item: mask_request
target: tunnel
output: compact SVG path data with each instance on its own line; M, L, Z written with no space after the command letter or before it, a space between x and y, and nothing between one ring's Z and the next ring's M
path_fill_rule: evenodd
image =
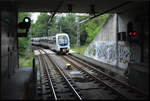
M41 65L44 58L37 58L39 54L46 54L46 53L32 49L34 55L32 63L33 63L32 68L25 70L20 70L19 65L19 45L18 47L19 38L23 37L27 37L28 33L18 33L18 16L19 12L45 12L52 13L48 21L50 24L54 17L58 13L87 13L91 15L90 17L86 19L82 22L80 22L79 27L83 23L87 22L99 16L107 13L111 14L111 15L99 33L88 46L84 53L84 57L79 54L74 55L70 55L70 57L79 59L89 64L85 66L91 65L99 69L108 75L108 77L115 75L116 79L126 78L131 87L129 88L138 89L137 92L142 92L144 97L144 95L148 96L146 99L149 99L149 37L149 0L43 0L45 1L37 0L0 0L0 29L1 51L0 84L1 89L0 98L3 99L25 99L24 94L28 92L24 88L24 84L20 85L16 82L25 82L21 80L27 79L27 75L31 75L30 79L34 79L30 85L32 89L30 93L32 93L29 99L32 99L32 95L37 91L33 87L37 88L36 80L38 80L38 72L45 74L36 68ZM81 73L75 71L70 73L71 77L76 77L77 83L78 81L78 75L83 83ZM96 96L98 91L92 90L95 91L95 95L88 95L88 89L87 92L81 90L80 93L86 94L85 99L91 96ZM73 91L71 94L76 94L78 99L81 100L82 96L80 96L74 91L79 91L70 86ZM54 96L56 101L56 97L53 92L52 96L45 97L43 93L43 99L49 99ZM66 61L70 60L64 56L61 57ZM104 82L100 87L108 84ZM72 65L68 65L70 66L65 68L72 68ZM13 86L17 88L13 92ZM117 93L121 91L111 90ZM55 62L52 58L50 62ZM85 82L83 88L87 86ZM116 98L121 99L121 95ZM80 44L78 39L78 48ZM38 97L34 99L42 99ZM79 34L78 38L82 37ZM97 78L101 75L96 75ZM21 88L21 94L19 94L20 90ZM38 48L41 45L37 45ZM73 60L69 62L71 64ZM37 61L39 62L37 67ZM45 72L48 72L47 68ZM65 71L71 71L70 69ZM60 74L64 74L61 71ZM102 97L97 99L103 99ZM44 47L49 48L46 46L42 46ZM56 64L52 64L55 65L58 67ZM79 66L73 65L77 67ZM77 77L75 75L77 73ZM49 73L47 77L49 77ZM110 89L113 87L109 87ZM133 97L131 96L129 99Z

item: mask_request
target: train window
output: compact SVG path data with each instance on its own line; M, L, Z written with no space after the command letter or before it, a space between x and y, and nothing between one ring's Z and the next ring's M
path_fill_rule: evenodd
M68 40L67 36L58 36L58 41L59 45L64 46L68 44Z

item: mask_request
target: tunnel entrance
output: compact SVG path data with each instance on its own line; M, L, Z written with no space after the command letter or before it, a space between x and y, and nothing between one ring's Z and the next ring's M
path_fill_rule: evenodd
M42 41L46 42L45 37L51 35L55 35L55 33L65 33L69 34L70 40L70 53L66 54L71 56L72 52L76 52L73 57L79 58L82 62L80 65L85 65L83 61L89 63L85 67L87 68L89 64L101 70L103 72L107 74L114 74L115 79L122 78L127 78L128 84L135 87L148 94L149 82L148 78L149 72L149 20L148 11L149 5L149 1L145 0L144 1L140 0L138 2L133 0L126 1L116 0L111 1L105 0L102 1L96 0L89 2L85 2L85 0L67 1L69 0L57 0L51 3L47 0L44 2L37 0L36 5L34 0L29 1L23 0L22 1L16 0L7 0L6 2L2 0L0 3L0 24L1 56L1 66L0 70L1 74L0 76L1 86L1 99L6 99L13 93L8 91L11 89L10 83L14 88L13 83L15 84L15 80L22 82L21 75L22 71L25 72L26 77L29 72L26 74L28 70L32 72L31 68L27 70L22 67L21 71L19 67L26 66L33 66L32 62L35 58L33 53L31 42L31 38L37 38L42 37ZM17 27L20 19L19 16L22 18L24 16L31 16L29 12L35 12L40 10L41 12L36 22L33 21L27 37L25 38L18 37L18 32L20 32ZM55 53L49 52L55 58L59 60L59 64L63 66L63 61L66 61L67 59L60 62L60 58L65 57L65 55L55 57ZM106 77L103 78L105 83L108 79L109 84L113 82ZM56 16L58 11L59 12L69 13L62 15ZM77 13L89 13L85 16L76 14ZM49 46L42 44L36 46L42 46L48 48ZM88 78L87 74L83 73L84 76ZM36 74L34 74L38 77L43 77ZM93 82L93 79L89 78L88 79ZM132 27L130 30L130 21ZM100 78L104 77L99 74ZM51 65L46 59L45 61ZM45 64L44 68L48 68ZM46 73L41 71L38 73ZM109 90L107 88L102 90ZM101 92L102 88L100 91L98 90L97 92ZM43 13L45 12L51 12L49 13ZM70 60L71 62L76 60ZM51 72L48 69L47 72ZM112 95L110 98L113 99ZM23 13L18 13L23 11ZM81 98L78 96L79 100ZM121 98L117 96L118 99ZM115 85L113 89L116 87Z

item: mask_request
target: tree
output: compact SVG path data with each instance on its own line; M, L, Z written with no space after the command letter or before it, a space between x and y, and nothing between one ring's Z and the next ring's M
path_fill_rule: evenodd
M42 35L46 35L44 36L48 35L48 25L49 27L48 21L50 17L47 13L40 13L40 16L39 14L38 18L36 22L36 27L37 25L36 31L37 33L35 34Z
M24 12L19 12L18 15L18 23L23 21L24 17L30 17L32 15L30 13Z
M41 36L54 35L56 33L58 33L57 25L56 21L56 17L54 17L52 21L49 23L48 22L48 21L50 17L47 13L40 13L40 15L39 15L35 24L32 24L30 29L30 31L31 29L30 34L32 34L33 37Z
M58 28L62 27L61 28L61 32L67 33L69 35L70 39L71 46L75 45L76 43L77 32L77 28L76 15L74 14L68 14L64 17L61 17L58 23Z
M70 39L71 46L74 46L76 44L77 38L77 28L78 22L76 20L77 17L79 17L79 21L85 20L86 19L90 17L91 16L78 16L75 14L71 14L73 13L66 14L66 16L62 16L58 15L53 17L53 19L49 24L48 21L50 17L47 13L40 13L36 22L36 23L31 25L30 32L33 36L40 36L55 35L57 33L67 33L69 35ZM80 39L81 45L84 45L90 43L100 30L109 16L108 14L104 14L104 15L98 17L94 19L83 24L81 24L80 28L80 32L81 36Z
M101 29L106 22L109 17L109 14L105 14L103 15L96 17L98 18L93 19L90 21L86 23L85 24L85 29L87 33L88 36L87 37L86 42L87 44L91 42Z
M57 16L54 16L52 20L49 24L48 31L48 35L54 35L59 32L59 30L57 22L56 23Z

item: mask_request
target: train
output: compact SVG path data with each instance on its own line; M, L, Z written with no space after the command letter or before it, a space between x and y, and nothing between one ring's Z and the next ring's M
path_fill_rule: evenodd
M30 39L31 45L36 46L40 46L46 48L48 48L53 51L57 53L58 54L65 54L69 52L70 48L70 41L69 37L67 33L57 33L57 34L53 36L41 37L35 37Z

